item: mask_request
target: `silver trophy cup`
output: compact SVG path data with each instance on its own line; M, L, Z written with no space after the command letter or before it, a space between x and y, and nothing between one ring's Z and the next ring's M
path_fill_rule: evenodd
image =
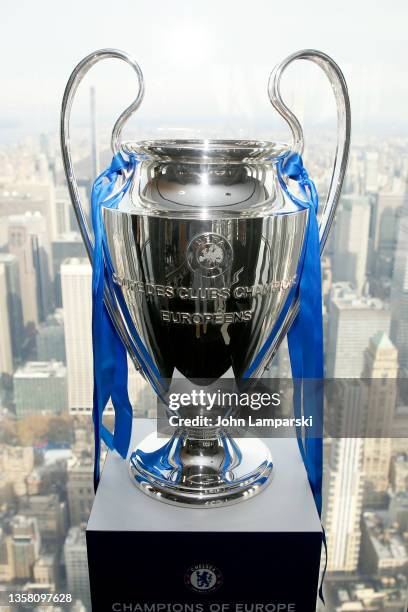
M329 78L337 101L338 119L337 149L330 188L320 218L321 250L325 244L339 198L346 167L350 137L350 106L344 77L333 60L321 52L307 50L293 54L274 69L269 80L269 96L272 104L288 123L294 140L290 146L273 142L218 140L164 140L120 143L120 135L125 122L141 103L144 89L142 73L137 63L124 52L109 49L97 51L86 58L74 69L66 88L62 107L61 128L62 152L70 193L85 244L91 256L93 237L89 227L89 211L84 210L80 201L69 145L69 122L72 103L78 85L89 69L102 58L117 58L125 61L136 71L140 90L134 102L118 119L112 133L112 152L136 156L139 162L129 190L117 209L103 208L103 217L114 282L122 296L133 325L151 358L148 374L158 390L165 392L162 381L184 378L194 383L198 379L217 380L228 374L240 381L253 362L276 324L296 279L307 223L308 210L300 209L285 195L278 178L276 161L289 152L303 153L303 133L299 122L281 99L279 87L282 74L287 65L297 59L311 60L320 66ZM251 497L268 484L272 471L272 460L268 449L260 440L244 438L235 441L222 427L182 427L167 441L152 433L130 454L130 474L135 484L148 494L160 500L192 507L204 507L232 503ZM144 374L134 350L135 340L115 294L105 287L105 305L137 369ZM276 351L298 312L298 302L294 299L271 345L251 375L260 377Z

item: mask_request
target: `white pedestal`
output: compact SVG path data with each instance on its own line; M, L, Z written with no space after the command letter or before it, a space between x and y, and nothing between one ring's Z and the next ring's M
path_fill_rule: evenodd
M263 440L270 446L274 464L273 477L269 486L257 496L236 505L206 509L181 508L151 499L136 488L129 476L126 463L115 453L108 454L87 528L88 558L93 606L94 611L134 612L314 612L318 581L322 533L319 519L295 438ZM155 428L155 420L134 420L132 447ZM258 608L245 608L244 604L260 604Z

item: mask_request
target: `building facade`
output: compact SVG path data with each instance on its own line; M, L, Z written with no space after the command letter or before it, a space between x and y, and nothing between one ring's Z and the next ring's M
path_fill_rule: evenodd
M406 313L408 312L408 215L405 210L405 214L400 217L396 252L391 291L391 329L390 336L392 341L398 350L399 364L402 376L406 376L408 372L408 318Z
M92 340L92 268L88 260L83 258L71 258L64 261L61 268L62 304L63 302L68 385L68 403L71 414L91 414L93 406L93 363ZM152 403L149 397L149 406L143 409L138 401L138 396L142 398L146 383L144 379L139 375L128 356L128 383L129 397L139 414L146 414ZM112 405L109 401L106 412L113 414Z
M390 311L387 304L377 298L359 296L350 283L337 283L333 285L328 308L328 325L326 359L326 377L331 378L360 378L364 367L364 356L370 340L379 330L389 335L390 323Z
M50 253L46 221L40 213L32 213L28 212L23 215L14 215L9 218L9 235L8 240L10 253L17 257L19 264L20 287L24 324L32 323L37 324L45 319L47 315L53 308L53 303L51 290L49 261Z
M93 481L93 460L91 456L83 454L79 456L75 455L69 460L67 474L68 478L67 483L67 491L70 525L78 525L88 521L94 498Z
M335 223L334 234L333 275L334 282L345 281L352 283L356 288L358 294L360 295L366 282L366 275L369 239L370 220L371 210L369 197L358 195L344 195L341 199Z
M6 253L0 253L0 336L1 340L0 347L0 373L4 372L11 375L21 358L21 352L23 341L23 318L20 285L18 260L14 255Z
M63 363L52 361L50 362L28 362L16 371L13 378L14 382L14 392L16 416L20 419L32 414L47 413L59 414L67 409L68 405L66 368Z
M64 558L67 582L67 591L72 594L74 599L79 599L85 605L89 605L90 599L86 543L85 532L80 526L75 526L70 528L64 544Z
M38 327L36 338L37 357L38 361L58 361L64 363L66 362L64 324L63 313L62 309L57 309L53 314L48 316L45 322Z
M11 522L11 533L13 544L14 570L15 578L29 580L33 574L33 566L39 555L41 543L38 527L37 519L32 517L26 517L22 515L15 515Z
M388 336L383 332L379 332L372 337L365 356L365 367L363 373L363 384L365 388L366 422L364 429L364 456L362 469L365 475L365 504L371 506L381 503L385 496L389 485L390 464L392 453L392 445L391 434L397 396L398 353Z

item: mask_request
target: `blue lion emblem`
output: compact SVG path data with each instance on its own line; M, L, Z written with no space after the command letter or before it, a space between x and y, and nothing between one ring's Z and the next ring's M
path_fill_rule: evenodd
M215 591L223 584L223 578L221 572L217 567L207 563L198 563L188 569L184 576L185 585L189 588L197 592L203 593Z
M209 588L213 582L214 576L211 572L204 570L202 571L198 571L196 572L197 582L197 586L203 588Z

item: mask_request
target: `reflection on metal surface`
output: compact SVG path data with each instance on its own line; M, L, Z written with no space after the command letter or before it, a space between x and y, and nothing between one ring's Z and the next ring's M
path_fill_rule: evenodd
M230 149L219 146L217 163L212 165L147 159L141 162L132 192L121 204L118 210L104 209L103 214L109 254L113 269L113 279L121 293L134 326L163 378L181 375L192 381L198 378L217 380L231 370L238 380L242 377L270 334L296 281L307 221L307 211L295 209L283 196L277 181L275 159L252 165L234 160L232 168L227 164ZM259 440L234 440L219 429L204 428L177 432L166 444L154 435L143 441L130 457L130 471L133 482L146 493L160 500L192 507L209 507L233 503L253 496L266 486L272 471L272 462L267 447ZM222 153L224 166L218 162Z
M207 220L177 219L140 215L105 209L104 216L108 247L114 271L114 279L122 293L135 327L163 377L171 378L175 368L187 378L219 378L232 367L237 379L242 376L271 332L296 279L308 213L303 211L252 219ZM219 250L206 255L206 270L217 270L212 276L203 275L203 267L191 261L191 246L196 241L200 252L208 244L215 245ZM212 244L196 237L212 236ZM239 280L233 284L238 272ZM228 266L222 266L227 258Z
M156 387L162 391L162 378L182 375L191 380L202 378L215 380L232 370L236 378L241 378L274 328L291 288L296 282L307 221L307 211L297 209L284 195L276 175L276 161L291 151L302 153L303 133L298 120L282 101L279 82L287 66L297 59L309 60L320 66L328 77L336 99L338 120L337 147L331 183L321 217L320 236L322 249L332 224L344 177L350 141L350 106L344 77L334 61L320 51L307 50L294 53L275 68L269 80L269 96L272 104L289 125L293 138L292 145L263 141L239 140L164 140L120 143L120 135L126 121L139 108L144 92L143 76L137 62L126 53L112 49L104 49L93 53L80 62L71 75L64 94L61 117L61 147L69 189L87 251L91 258L93 239L89 226L90 213L84 209L80 200L70 152L69 133L70 112L77 87L90 68L102 59L117 58L129 63L137 78L137 92L133 103L119 116L112 133L112 152L136 156L140 162L130 190L117 210L103 209L108 249L114 272L115 291L105 288L104 299L113 322L136 366L140 370L135 347L140 338L152 358L149 371ZM240 452L232 440L221 431L186 431L178 432L165 446L159 439L147 438L132 455L130 467L133 480L141 489L157 498L194 507L230 503L249 497L266 484L273 467L267 450L260 442L244 440ZM298 302L294 301L254 375L259 376L276 351L297 314Z
M150 496L168 503L190 507L204 507L209 508L238 502L252 497L261 491L269 482L273 466L269 450L264 443L256 439L240 439L238 443L221 431L210 439L196 439L185 431L179 431L165 443L154 433L147 437L131 455L129 467L131 476L137 486Z

